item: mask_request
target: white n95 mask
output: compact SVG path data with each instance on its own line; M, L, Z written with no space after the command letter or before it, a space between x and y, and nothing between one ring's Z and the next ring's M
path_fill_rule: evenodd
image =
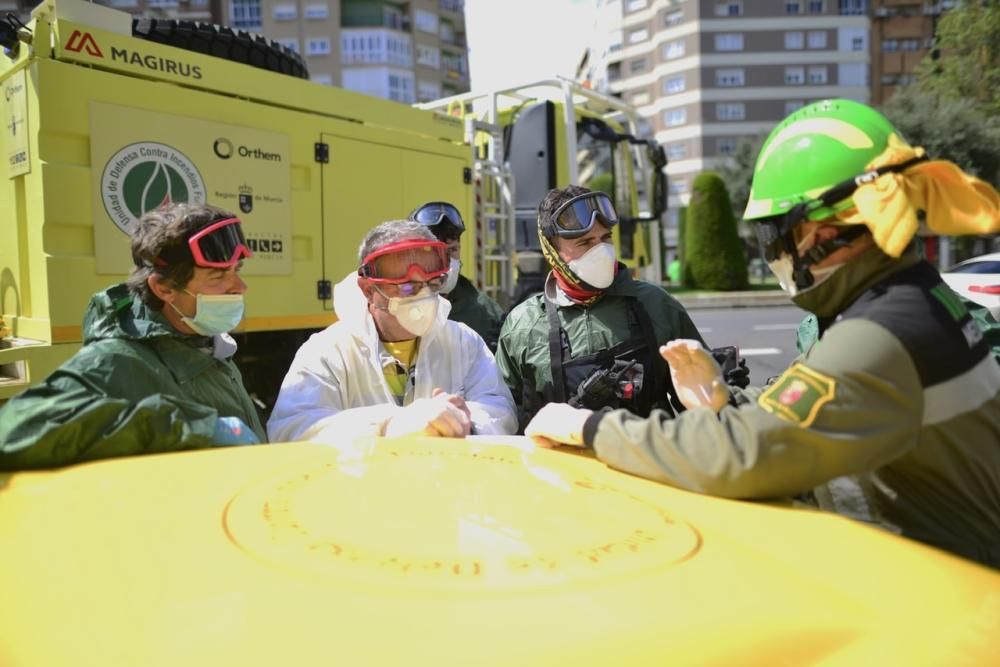
M436 319L437 310L440 302L440 297L425 286L417 295L406 297L390 297L388 302L387 311L395 317L401 326L416 337L420 337L424 335L430 330Z
M567 263L568 267L581 279L594 288L601 289L609 287L614 280L616 263L616 255L614 247L611 243L603 242L597 244L580 257Z

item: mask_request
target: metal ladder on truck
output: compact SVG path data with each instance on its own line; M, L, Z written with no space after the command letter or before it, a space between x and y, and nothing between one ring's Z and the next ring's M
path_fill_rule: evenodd
M474 215L476 229L475 282L478 288L506 309L510 304L514 289L514 181L504 154L503 128L493 123L468 117L466 122L466 139L473 153Z

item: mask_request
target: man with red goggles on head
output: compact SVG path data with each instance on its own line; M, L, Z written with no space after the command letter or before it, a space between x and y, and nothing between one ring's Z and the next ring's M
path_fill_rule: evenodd
M591 409L625 406L642 415L657 407L672 411L684 408L679 402L671 403L668 394L673 394L667 365L657 352L660 345L676 338L703 340L684 308L660 287L633 279L625 266L617 262L611 229L619 222L617 213L608 195L576 186L550 191L539 206L538 230L542 251L552 268L543 293L528 298L509 313L502 329L496 359L519 407L522 428L546 402L566 402Z
M439 292L451 305L449 319L465 324L482 336L491 351L495 352L504 313L500 305L475 287L469 279L461 275L461 236L465 230L465 224L457 208L447 202L429 202L411 211L408 218L429 228L440 241L446 244L449 261L449 271L447 281Z
M347 276L334 290L334 304L339 321L314 336L300 348L284 380L267 428L272 441L311 440L335 445L348 444L357 436L418 434L461 438L470 434L510 434L517 428L513 400L483 339L465 325L448 320L450 303L438 295L450 276L447 249L425 226L413 221L391 221L375 227L361 243L358 271Z
M128 281L94 295L85 316L83 348L44 381L0 407L0 469L44 468L110 457L262 442L266 435L232 358L237 346L228 333L243 319L243 295L248 288L238 274L243 259L252 256L244 241L240 221L230 213L212 206L179 204L152 211L141 219L131 241L135 267Z

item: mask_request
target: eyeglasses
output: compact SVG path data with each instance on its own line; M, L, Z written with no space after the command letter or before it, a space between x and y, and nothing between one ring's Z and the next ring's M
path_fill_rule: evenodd
M563 204L556 210L552 217L555 223L553 232L560 237L569 239L578 238L588 233L599 220L609 228L615 226L619 220L611 199L604 192L590 192L574 197Z
M447 245L441 242L417 239L412 239L386 245L365 257L359 269L359 275L378 285L386 287L386 296L411 296L417 294L426 286L435 291L444 286L449 270L449 262L447 256ZM400 276L379 276L376 260L390 255L398 256L401 260L399 264L406 267ZM441 268L425 268L429 265L435 265Z
M233 267L243 258L252 257L252 253L247 245L242 231L240 218L227 218L214 223L200 230L189 238L188 245L196 266L221 269Z
M458 238L465 230L464 222L460 213L454 205L444 202L430 202L419 207L410 214L410 219L430 228L438 238Z

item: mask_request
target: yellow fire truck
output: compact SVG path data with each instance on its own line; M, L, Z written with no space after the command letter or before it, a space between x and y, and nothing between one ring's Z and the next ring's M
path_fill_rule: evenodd
M1 61L4 172L0 177L0 311L5 327L0 343L0 401L41 379L79 347L81 314L91 294L124 278L130 270L128 233L141 215L168 200L206 202L239 211L254 255L243 272L250 287L238 358L252 392L269 403L296 349L309 334L335 320L330 286L356 267L356 250L365 232L380 221L400 218L424 200L454 201L474 229L464 242L464 269L479 286L504 305L514 292L517 256L524 272L540 269L533 211L548 188L581 181L614 193L625 218L616 237L623 257L639 272L659 276L656 220L664 202L663 149L636 138L639 117L623 103L562 80L482 96L446 100L434 110L419 109L301 80L304 70L299 56L264 38L224 28L172 21L133 20L130 15L94 4L64 0L41 5Z

